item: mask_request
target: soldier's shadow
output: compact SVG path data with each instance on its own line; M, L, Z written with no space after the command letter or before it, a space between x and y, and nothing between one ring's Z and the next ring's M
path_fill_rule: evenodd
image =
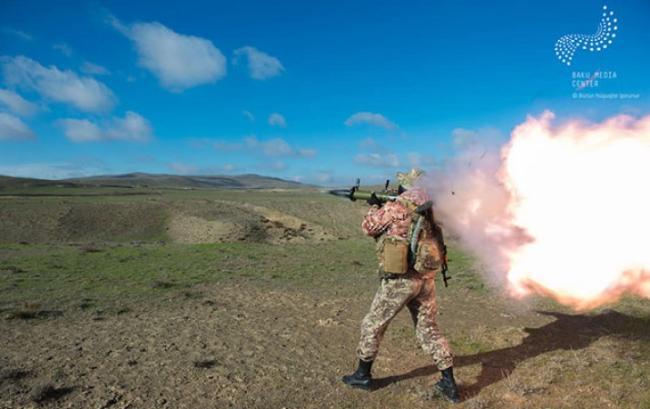
M650 320L637 318L610 310L603 313L591 316L583 315L572 315L554 312L538 312L542 314L552 316L557 320L538 328L526 328L525 331L529 334L520 345L464 356L457 356L454 361L454 366L459 367L477 364L481 364L481 371L473 384L461 383L463 399L467 399L475 396L484 388L506 378L521 362L547 352L558 350L577 350L584 349L603 336L610 335L636 340L641 339L650 341ZM413 378L432 375L439 370L433 365L428 365L403 374L373 379L373 389L380 389L394 383Z

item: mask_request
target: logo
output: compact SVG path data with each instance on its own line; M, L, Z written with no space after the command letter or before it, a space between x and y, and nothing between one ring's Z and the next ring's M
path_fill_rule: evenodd
M618 29L618 19L614 17L614 12L609 10L605 4L603 11L596 33L592 35L584 34L570 34L562 36L555 44L555 53L558 59L564 64L570 67L575 53L580 49L592 52L599 52L608 48L616 37L616 32Z

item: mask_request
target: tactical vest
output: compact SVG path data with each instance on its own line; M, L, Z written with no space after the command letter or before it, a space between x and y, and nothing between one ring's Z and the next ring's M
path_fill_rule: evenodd
M445 247L441 229L435 222L431 208L423 215L416 212L417 205L410 201L402 199L398 199L410 212L411 220L406 239L393 237L380 237L378 243L378 253L380 260L380 275L401 275L413 270L422 273L441 270L446 260Z

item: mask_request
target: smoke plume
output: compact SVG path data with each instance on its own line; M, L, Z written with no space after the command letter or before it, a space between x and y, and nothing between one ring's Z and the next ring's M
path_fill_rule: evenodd
M514 129L508 143L501 147L489 149L479 144L469 144L441 169L430 171L421 182L434 198L436 215L447 231L458 238L462 245L478 257L497 282L505 283L510 294L518 298L538 292L581 311L612 302L627 292L650 298L650 180L650 116L637 119L622 115L594 124L573 119L556 126L553 113L545 112L539 117L530 117Z

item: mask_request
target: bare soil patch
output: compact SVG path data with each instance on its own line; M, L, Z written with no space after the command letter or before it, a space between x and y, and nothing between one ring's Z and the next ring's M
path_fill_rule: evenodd
M374 372L376 379L375 390L369 393L348 388L338 380L355 366L354 350L358 334L358 326L373 293L368 286L355 301L333 289L304 292L234 282L220 285L198 285L191 290L196 296L188 298L174 292L156 303L131 304L125 313L105 314L102 320L95 320L90 312L78 310L45 320L4 320L0 341L5 346L0 357L3 369L0 384L0 408L87 408L102 407L135 408L292 408L387 408L425 408L450 406L431 391L438 371L418 348L407 313L398 316L386 335ZM464 401L458 408L525 407L637 407L620 380L631 374L644 374L640 366L630 370L626 365L643 358L638 342L650 342L643 326L647 322L612 310L590 316L529 311L512 312L510 317L497 316L498 304L491 307L489 298L465 306L465 314L482 316L480 325L457 309L464 303L441 294L441 322L457 354L456 364ZM590 390L589 405L582 405L574 389ZM630 388L640 388L644 380L636 378ZM643 389L636 389L634 400L643 398ZM528 322L531 328L518 327L517 322ZM601 372L619 365L621 370ZM42 394L39 385L49 385Z

